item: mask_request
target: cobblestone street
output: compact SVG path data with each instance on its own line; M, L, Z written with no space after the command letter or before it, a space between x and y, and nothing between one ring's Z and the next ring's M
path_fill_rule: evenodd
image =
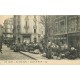
M3 54L0 53L0 60L31 60L31 58L27 57L27 56L22 54L18 52L12 52L14 51L9 49L11 48L9 48L5 45L4 44L2 50Z

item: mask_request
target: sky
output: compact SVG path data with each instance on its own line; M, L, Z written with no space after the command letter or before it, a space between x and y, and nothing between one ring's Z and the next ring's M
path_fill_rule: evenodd
M3 24L5 19L13 17L13 15L0 15L0 24L4 25Z

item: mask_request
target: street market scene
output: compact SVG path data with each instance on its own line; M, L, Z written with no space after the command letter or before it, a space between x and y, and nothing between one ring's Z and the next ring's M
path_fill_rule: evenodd
M1 15L0 18L0 60L58 60L67 59L72 60L79 59L80 57L80 15L9 15Z

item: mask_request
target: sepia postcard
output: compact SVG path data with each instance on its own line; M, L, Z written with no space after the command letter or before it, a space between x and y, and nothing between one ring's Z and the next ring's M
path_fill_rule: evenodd
M33 65L39 64L46 65L50 64L51 65L71 65L77 64L78 66L80 63L80 15L0 15L0 65L3 64L3 65L10 64L16 64L24 65L28 64Z

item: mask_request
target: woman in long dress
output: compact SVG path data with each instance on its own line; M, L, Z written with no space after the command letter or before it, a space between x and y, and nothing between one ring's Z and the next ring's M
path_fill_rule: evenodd
M0 51L2 54L2 40L0 40Z

